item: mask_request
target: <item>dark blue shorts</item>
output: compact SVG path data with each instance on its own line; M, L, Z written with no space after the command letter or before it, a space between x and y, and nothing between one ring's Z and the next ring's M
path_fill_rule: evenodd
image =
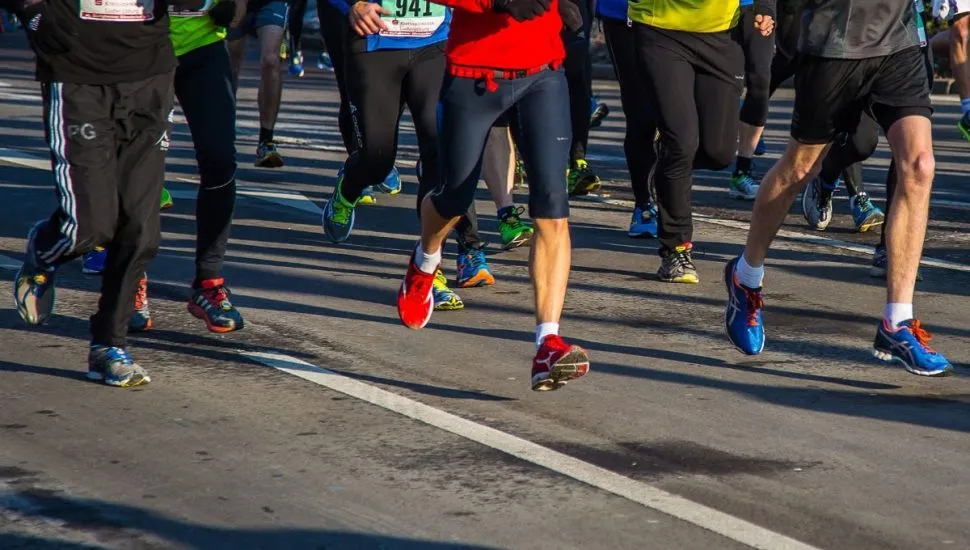
M231 41L240 39L245 36L257 36L257 29L267 26L275 26L286 30L289 13L289 3L283 0L273 0L263 5L255 11L247 13L238 27L227 29L227 39Z
M529 181L529 213L532 218L559 219L568 217L569 207L566 177L571 139L568 87L563 70L544 70L531 76L509 80L497 80L498 88L495 92L487 92L484 80L446 75L441 92L439 107L439 163L441 167L441 183L429 196L441 217L457 217L465 213L474 200L482 166L483 152L491 127L507 112L514 107L515 117L511 121Z

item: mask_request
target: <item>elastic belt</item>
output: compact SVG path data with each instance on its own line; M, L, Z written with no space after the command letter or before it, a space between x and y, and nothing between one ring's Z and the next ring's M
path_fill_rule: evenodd
M557 71L561 65L561 62L557 61L532 68L526 69L507 70L495 69L476 68L459 66L449 66L448 71L450 75L457 77L484 80L486 88L489 92L495 92L498 88L498 84L495 80L511 80L525 78L547 70Z

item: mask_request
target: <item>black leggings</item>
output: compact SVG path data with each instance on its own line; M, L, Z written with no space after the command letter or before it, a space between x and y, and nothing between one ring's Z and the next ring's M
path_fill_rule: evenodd
M661 134L655 180L657 199L660 214L658 239L663 249L670 250L692 240L693 229L691 196L692 172L695 168L720 170L728 166L734 157L739 126L737 108L741 94L741 82L735 78L744 71L743 51L729 33L694 33L663 30L637 23L633 24L639 66L645 77L649 91L647 100L653 107Z
M346 16L328 0L317 0L317 7L321 28L321 33L326 49L330 56L332 62L340 99L338 118L338 125L348 156L355 151L355 142L352 130L352 124L349 105L347 98L345 72L345 61L348 44L349 24Z
M582 14L583 26L577 33L563 28L562 38L566 51L564 67L568 87L572 133L570 152L570 162L585 158L589 135L590 109L592 94L592 61L589 54L593 15L589 0L578 0L575 4Z
M288 31L290 39L290 56L296 52L301 50L301 41L307 4L307 0L293 0L290 6L288 25ZM319 0L323 2L328 2L328 0Z
M196 266L196 280L220 278L227 248L236 195L236 158L235 139L236 117L235 100L232 94L230 61L225 42L220 41L191 51L181 56L174 76L174 89L192 135L200 176L196 214L197 233Z
M638 68L633 29L627 25L625 20L603 18L602 23L607 46L620 88L621 102L626 122L624 141L624 152L630 175L632 188L637 205L643 207L652 202L652 173L656 165L657 157L655 138L657 130L657 125L648 100L648 86Z
M765 37L754 26L754 5L741 8L741 21L735 29L735 37L743 47L745 62L745 78L746 92L740 115L741 122L757 127L765 127L769 109L769 89L771 82L771 70L774 47L774 35Z
M445 69L444 42L412 50L385 50L349 53L346 59L347 92L352 114L355 148L345 164L342 192L345 199L352 202L358 199L365 188L381 183L394 166L397 150L399 122L405 104L411 113L418 142L421 169L419 176L418 213L424 196L440 182L438 152L438 127L437 104ZM456 227L460 249L481 248L483 243L477 229L477 216L473 203Z

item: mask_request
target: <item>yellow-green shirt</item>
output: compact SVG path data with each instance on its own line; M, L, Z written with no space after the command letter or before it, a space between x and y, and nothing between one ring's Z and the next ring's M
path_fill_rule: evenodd
M217 0L200 0L200 5L195 8L182 11L176 11L170 8L170 37L177 57L196 49L226 39L226 29L215 25L210 17L208 17L208 12Z
M703 33L723 32L732 28L738 24L740 15L739 0L630 0L628 11L629 20L662 29Z

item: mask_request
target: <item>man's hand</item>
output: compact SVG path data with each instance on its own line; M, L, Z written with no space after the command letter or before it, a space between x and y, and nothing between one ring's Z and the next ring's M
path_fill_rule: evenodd
M559 0L558 9L560 16L566 29L572 32L576 32L583 28L583 21L582 14L578 6L571 0Z
M391 13L378 4L363 0L353 3L349 11L349 21L351 26L359 36L364 36L376 34L387 29L387 27L381 19L381 15L388 15Z
M550 4L550 0L493 0L492 5L493 11L500 13L506 13L517 21L531 20L539 16L548 11Z
M72 50L78 39L77 27L74 20L61 20L62 18L55 15L53 11L47 9L47 3L41 0L24 2L22 6L22 21L29 40L36 53L50 56L61 55Z
M768 15L755 15L754 27L764 36L767 37L771 35L774 29L775 25L773 17Z

